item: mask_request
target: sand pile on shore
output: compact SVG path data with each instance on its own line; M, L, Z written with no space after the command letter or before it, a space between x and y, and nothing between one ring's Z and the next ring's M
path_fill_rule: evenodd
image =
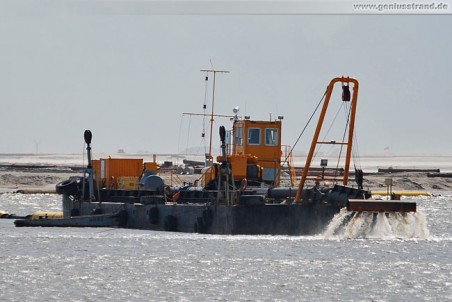
M428 177L427 173L419 172L408 172L406 173L402 172L400 173L381 173L364 176L364 187L372 190L373 191L382 191L386 190L385 179L388 178L392 178L393 186L393 190L408 191L426 191L430 192L441 191L452 191L452 178L440 177Z
M14 173L10 173L0 174L0 187L7 188L12 188L33 187L37 188L41 187L54 186L58 183L68 178L68 175L54 174L30 173L19 173L21 172Z
M25 172L23 171L14 171L14 169L9 169L6 171L2 171L0 168L0 189L23 190L29 190L39 192L41 191L46 192L51 192L55 190L55 186L60 182L64 181L73 176L81 176L81 173L75 171L73 172L66 172L44 171L38 169Z

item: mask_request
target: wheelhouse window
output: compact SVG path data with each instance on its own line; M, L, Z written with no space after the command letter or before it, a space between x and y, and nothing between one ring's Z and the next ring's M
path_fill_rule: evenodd
M278 129L276 128L266 128L265 131L265 145L270 146L277 146L279 143L278 138L279 140Z
M261 143L261 129L259 128L248 128L248 144L251 145L260 145Z
M241 146L243 143L243 127L236 127L234 133L234 144L238 146Z

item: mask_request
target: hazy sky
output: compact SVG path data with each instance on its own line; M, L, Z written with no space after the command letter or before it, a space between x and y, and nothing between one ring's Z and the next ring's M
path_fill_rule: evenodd
M119 148L129 152L175 153L188 146L201 146L202 117L181 116L183 112L201 112L205 94L204 74L199 70L213 67L231 72L217 75L215 113L232 115L232 107L240 106L240 115L249 115L257 120L284 115L283 144L293 145L332 78L343 75L357 78L361 82L356 128L360 154L382 154L386 148L397 155L452 155L452 15L155 15L144 13L79 12L72 14L62 10L63 5L54 8L49 0L44 8L39 1L28 1L23 5L0 1L0 138L0 153L80 153L83 148L83 131L90 128L93 133L93 148L98 152L116 152ZM306 151L311 138L304 136L295 150ZM228 119L216 119L214 134L219 125L231 126ZM210 112L210 90L207 110Z

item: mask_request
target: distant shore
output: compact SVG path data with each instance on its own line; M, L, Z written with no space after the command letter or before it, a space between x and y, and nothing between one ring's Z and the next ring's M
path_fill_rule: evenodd
M4 165L0 165L0 192L21 191L28 193L54 193L56 185L57 184L73 176L81 176L83 170L81 166L77 168L62 166L38 166L34 167L31 165Z
M55 192L55 185L60 182L74 176L82 176L84 167L80 165L38 165L16 164L0 164L0 192L15 191L19 190L30 193L50 193ZM388 186L385 185L386 179L391 178L393 183L392 191L404 191L447 192L452 191L452 178L446 177L428 177L428 172L414 172L380 173L376 172L368 173L364 172L364 188L373 191L381 191L385 192ZM191 182L201 175L178 175L184 181ZM289 184L289 175L283 171L282 176L282 183ZM352 176L349 182L351 186L356 186Z
M393 178L393 191L415 191L438 192L452 192L452 178L442 177L428 177L428 172L387 172L389 167L395 170L402 168L407 170L414 169L426 170L432 169L448 173L452 173L452 156L364 156L359 159L359 166L364 172L364 188L373 191L386 191L385 182L387 178ZM56 184L73 176L82 176L88 158L82 154L0 154L0 191L19 190L30 192L54 192ZM168 162L178 166L183 165L183 160L203 161L203 155L173 154L157 154L155 156L158 163L162 164ZM141 158L145 161L153 161L154 154L111 154L112 158ZM201 175L179 175L182 181L192 182ZM306 157L294 157L295 166L303 167ZM286 185L290 183L289 173L282 172L282 184ZM108 158L111 155L95 153L92 158ZM352 174L348 185L356 186ZM320 162L316 159L310 167L318 167ZM336 163L330 158L329 167L333 167Z
M379 168L388 168L433 169L439 169L443 172L452 172L452 156L393 156L374 155L370 156L361 156L358 161L359 167L366 173L377 172ZM51 166L53 165L65 167L78 166L85 166L87 160L86 155L80 154L0 154L0 167L3 165L22 165ZM196 154L155 154L156 159L159 164L168 161L176 165L182 165L184 159L204 162L204 155ZM93 159L106 158L141 158L146 162L153 161L154 154L127 153L99 153L93 152ZM306 160L306 156L294 156L293 160L295 166L300 167L304 166ZM334 166L338 158L334 156L330 156L328 166ZM320 166L320 159L313 159L312 166ZM316 156L328 159L328 156Z

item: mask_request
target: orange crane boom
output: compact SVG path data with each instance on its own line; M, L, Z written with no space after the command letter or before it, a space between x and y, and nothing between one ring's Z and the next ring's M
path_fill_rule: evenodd
M326 142L319 142L318 140L333 90L336 83L342 83L343 91L343 101L351 101L351 112L348 135L348 142L327 142L330 144L341 144L346 145L347 149L345 162L344 173L342 180L344 185L347 185L348 181L350 162L352 148L354 129L356 110L358 95L359 84L356 79L347 77L336 77L330 81L330 83L327 88L326 96L323 105L309 152L298 189L295 198L295 202L301 202L302 192L308 176L309 169L312 161L317 144L321 144ZM348 88L350 83L353 83L353 94L351 98ZM347 87L348 95L344 88Z

